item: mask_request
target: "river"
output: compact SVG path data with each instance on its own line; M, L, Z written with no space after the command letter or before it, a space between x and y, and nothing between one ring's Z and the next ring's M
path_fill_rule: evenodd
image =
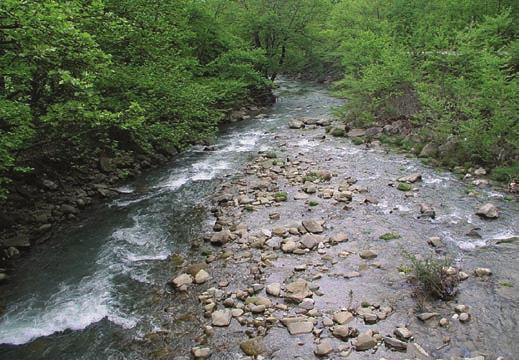
M182 353L190 350L193 336L202 325L199 317L191 315L199 312L195 294L178 302L165 284L177 270L181 257L193 262L204 257L197 241L213 222L209 212L211 196L222 182L240 175L242 168L259 151L277 149L276 137L280 135L302 152L315 151L317 142L287 134L286 123L290 118L305 116L316 117L329 116L333 108L342 103L318 85L282 80L277 91L278 101L271 109L258 117L225 126L213 148L194 147L164 167L154 170L120 187L126 194L108 203L91 208L83 213L80 221L66 228L46 243L33 249L20 263L8 284L1 289L0 302L7 308L0 320L0 358L5 359L139 359L160 357L147 346L151 334L162 331L170 332L174 341L170 346ZM485 331L505 334L493 351L503 346L508 352L517 349L510 333L517 329L519 273L517 243L494 245L497 239L510 238L519 234L517 202L506 201L503 194L490 190L482 190L481 198L498 203L503 213L496 222L481 221L473 213L479 200L466 196L466 186L453 175L433 169L403 155L362 149L344 140L339 147L327 149L324 155L355 159L352 166L361 180L371 181L380 188L380 198L384 192L382 174L387 175L388 169L402 168L409 172L418 171L423 174L426 195L435 199L442 210L438 218L419 226L432 228L449 242L449 249L457 261L469 266L487 266L513 286L500 287L494 283L483 289L477 286L466 286L461 299L485 305L488 310L477 321L483 323L473 335L469 330L463 337L463 342L469 344L467 338L484 336ZM409 212L404 203L397 205L390 198L377 204L377 213L366 218ZM464 230L471 226L479 227L482 238L475 239L464 235ZM391 226L414 227L399 216ZM186 314L172 322L165 314Z

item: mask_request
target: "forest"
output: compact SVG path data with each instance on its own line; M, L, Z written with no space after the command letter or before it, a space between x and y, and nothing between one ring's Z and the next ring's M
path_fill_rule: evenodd
M81 170L86 164L103 155L173 153L196 143L207 142L216 135L218 126L232 110L247 104L269 101L271 89L280 75L330 83L335 96L347 99L347 104L336 115L355 127L404 120L416 129L417 137L393 138L386 141L407 148L418 147L429 141L444 146L439 159L448 166L474 164L493 168L497 177L508 181L518 176L519 114L519 88L517 74L519 68L518 3L512 0L207 0L3 0L0 5L0 193L3 197L21 179L69 169Z

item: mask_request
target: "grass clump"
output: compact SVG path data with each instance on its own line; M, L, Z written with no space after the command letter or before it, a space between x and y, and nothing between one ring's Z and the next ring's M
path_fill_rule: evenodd
M310 207L314 207L319 205L320 204L316 201L312 200L310 200L308 204Z
M509 182L513 180L519 179L519 162L515 162L510 166L496 167L492 172L491 174L492 178L498 181L505 182Z
M409 266L405 264L400 264L397 269L400 272L406 274L406 275L411 273L412 272L412 268Z
M324 179L316 172L313 171L308 173L303 177L303 181L306 182L310 182L321 181Z
M356 138L352 138L351 140L354 145L361 145L365 142L364 138L360 137L354 137Z
M457 288L459 282L457 274L449 274L446 269L451 268L451 260L446 258L434 258L433 256L429 256L423 259L420 259L415 256L407 253L406 256L410 262L409 266L421 293L439 299L449 299L456 295L458 289Z
M282 202L287 201L288 197L288 196L287 192L278 192L274 194L274 198L276 202Z
M503 287L512 288L513 286L513 285L510 281L504 280L502 281L500 281L499 284L500 285Z
M386 241L394 240L399 238L401 237L400 234L399 234L395 232L389 232L380 236L379 239Z

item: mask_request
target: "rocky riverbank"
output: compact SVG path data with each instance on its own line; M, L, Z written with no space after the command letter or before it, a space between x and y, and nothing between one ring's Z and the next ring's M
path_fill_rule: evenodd
M326 118L306 118L289 120L288 131L276 135L276 151L261 153L243 168L243 175L222 185L214 200L214 227L203 239L215 249L203 263L187 264L169 281L181 300L185 293L198 297L200 309L207 319L190 351L195 358L220 358L308 359L318 357L362 359L512 359L519 349L513 340L513 324L506 334L497 333L488 322L488 312L509 310L489 308L489 299L485 299L486 289L498 286L506 275L486 267L482 260L459 255L459 244L453 241L452 236L482 238L484 224L500 216L508 218L514 214L500 214L496 205L479 199L477 190L468 190L465 201L478 221L452 224L450 205L442 195L438 197L435 179L413 171L400 159L390 159L400 164L400 168L367 162L380 159L385 150L375 142L354 149L342 139L330 138L325 134L337 132ZM406 252L421 258L428 256L457 258L452 267L443 270L459 281L459 295L448 301L417 297L416 285ZM169 352L166 346L160 357L180 359ZM517 300L517 290L507 297ZM508 315L494 313L495 318ZM453 232L448 237L446 227ZM475 176L484 175L480 169Z
M174 148L163 148L155 153L143 154L136 151L117 151L110 154L103 153L98 156L87 157L82 163L66 168L55 168L51 160L46 164L38 164L34 166L35 170L22 176L11 186L9 195L2 203L0 214L0 283L9 279L7 274L15 268L14 261L28 251L31 247L48 241L66 224L77 220L84 210L118 196L124 195L127 191L123 185L127 181L142 174L150 169L162 166L179 155L179 151ZM229 113L226 119L226 123L236 122L248 119L252 116L261 116L265 103L265 98L255 103ZM211 146L208 142L206 150L211 151Z
M382 143L405 152L413 154L420 158L425 162L434 166L447 168L468 183L475 189L481 189L493 186L511 194L519 195L519 184L512 174L512 167L507 168L497 169L489 167L476 166L470 162L464 162L457 154L460 145L454 139L439 145L426 136L422 135L423 131L415 126L408 120L384 121L368 127L356 127L352 124L336 122L328 127L327 131L330 135L338 137L348 137L356 144ZM295 120L292 127L300 128L304 125Z

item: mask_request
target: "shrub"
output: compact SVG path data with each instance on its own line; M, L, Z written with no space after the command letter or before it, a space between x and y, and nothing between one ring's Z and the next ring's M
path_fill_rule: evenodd
M420 291L424 294L440 299L447 299L451 298L457 293L458 279L457 275L449 275L446 270L451 266L451 260L447 259L448 258L439 259L429 256L423 259L419 259L415 256L407 253L406 256L410 262L410 267L419 287Z

